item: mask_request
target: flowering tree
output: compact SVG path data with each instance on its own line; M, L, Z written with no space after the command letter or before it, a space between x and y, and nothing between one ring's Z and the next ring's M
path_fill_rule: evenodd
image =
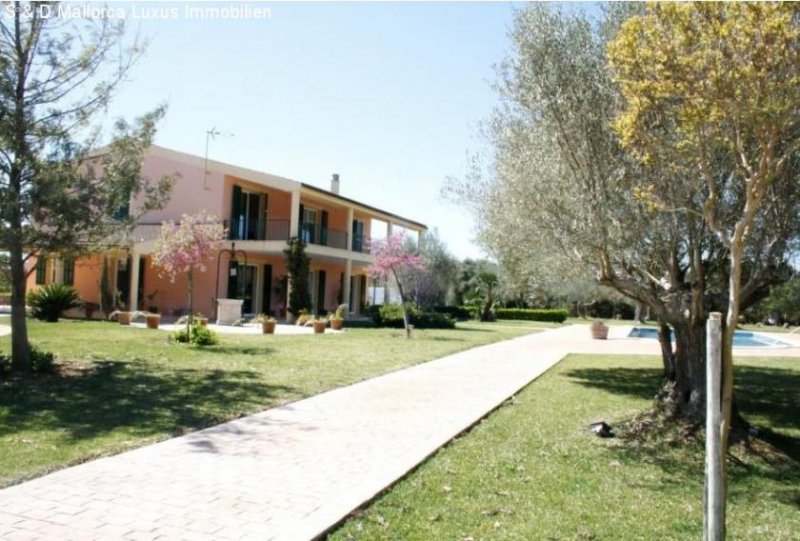
M225 236L225 230L218 216L203 212L193 215L183 215L179 224L172 222L164 222L155 245L153 256L153 264L161 269L161 274L167 276L173 283L178 276L185 273L187 278L187 296L189 312L187 327L188 332L193 320L193 277L195 269L205 273L207 261L218 251Z
M406 337L410 338L411 332L403 284L414 270L424 270L425 265L419 255L412 251L408 237L403 233L395 233L382 240L375 241L371 246L371 252L373 256L373 263L369 270L374 277L385 280L391 276L396 283L400 294Z

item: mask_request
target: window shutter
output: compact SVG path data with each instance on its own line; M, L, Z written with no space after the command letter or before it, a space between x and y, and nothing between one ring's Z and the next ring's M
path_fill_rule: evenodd
M320 235L320 243L325 246L329 245L328 244L328 211L322 210L321 212Z
M240 186L234 185L232 189L232 203L230 220L229 235L229 240L238 240L240 237L239 233L240 229L241 217L242 212L241 203L242 190Z

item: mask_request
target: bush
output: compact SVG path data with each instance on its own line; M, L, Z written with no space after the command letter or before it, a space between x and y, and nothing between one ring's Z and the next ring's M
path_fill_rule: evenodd
M408 311L409 321L416 328L423 329L427 328L450 329L455 328L455 321L446 315L434 312L422 311L413 306L407 306ZM380 327L400 328L404 328L403 314L401 305L395 304L388 304L386 305L379 305L373 310L371 310L376 325Z
M30 292L27 297L27 302L32 308L32 316L37 319L49 322L57 322L64 312L69 309L80 307L82 303L75 289L68 285L62 284L50 284L37 290Z
M496 308L494 312L497 319L514 320L522 320L563 323L569 315L567 310L563 309L531 309L509 308Z
M55 370L55 357L53 353L41 350L30 344L31 363L33 372L39 374L52 374ZM12 371L12 361L10 356L4 355L0 355L0 377L8 376Z
M47 374L54 372L55 368L55 358L53 353L40 350L31 344L30 351L31 355L32 369L34 373Z
M199 324L194 324L188 333L185 329L177 331L171 336L173 340L180 343L190 343L197 346L208 346L218 344L219 340L217 334L206 327Z
M457 321L465 321L471 319L471 312L469 308L461 306L434 306L431 311L438 313L444 314Z

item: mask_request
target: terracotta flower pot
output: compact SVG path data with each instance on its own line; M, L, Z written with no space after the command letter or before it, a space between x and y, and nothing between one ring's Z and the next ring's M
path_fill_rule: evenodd
M591 327L592 338L595 339L605 340L608 336L609 328L604 325L595 325Z
M344 324L344 320L342 319L331 319L330 321L330 325L332 330L342 330Z
M148 329L158 329L160 324L161 314L153 314L151 315L147 315L145 319L146 319L146 324Z
M122 325L130 325L133 318L133 313L131 312L119 312L117 315L119 324Z
M276 326L276 322L274 321L262 321L262 333L265 334L274 334L275 332Z
M317 334L321 334L325 332L326 325L326 321L314 321L313 323L314 333Z

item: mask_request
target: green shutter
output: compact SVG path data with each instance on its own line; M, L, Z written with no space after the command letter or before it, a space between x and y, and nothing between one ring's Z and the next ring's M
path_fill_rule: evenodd
M303 243L308 243L307 235L305 232L304 209L304 205L301 203L299 206L299 213L298 236Z
M241 187L234 185L232 189L232 201L229 231L229 239L234 240L239 240L239 235L240 223L242 211L241 206L241 201L242 191Z
M262 308L261 312L265 314L271 315L272 279L272 266L266 263L263 267L263 280L262 303Z
M69 285L74 285L74 272L75 262L73 258L68 257L63 260L63 283Z
M321 315L324 313L325 309L326 275L326 271L322 270L318 270L318 275L317 305L316 309L317 315Z
M360 281L361 285L360 287L361 291L361 295L359 299L359 313L361 313L366 305L367 293L367 275L360 275Z
M37 257L36 270L36 278L35 280L36 284L45 284L46 280L46 257L44 256Z
M322 210L321 212L320 235L320 244L326 246L328 245L328 211Z

